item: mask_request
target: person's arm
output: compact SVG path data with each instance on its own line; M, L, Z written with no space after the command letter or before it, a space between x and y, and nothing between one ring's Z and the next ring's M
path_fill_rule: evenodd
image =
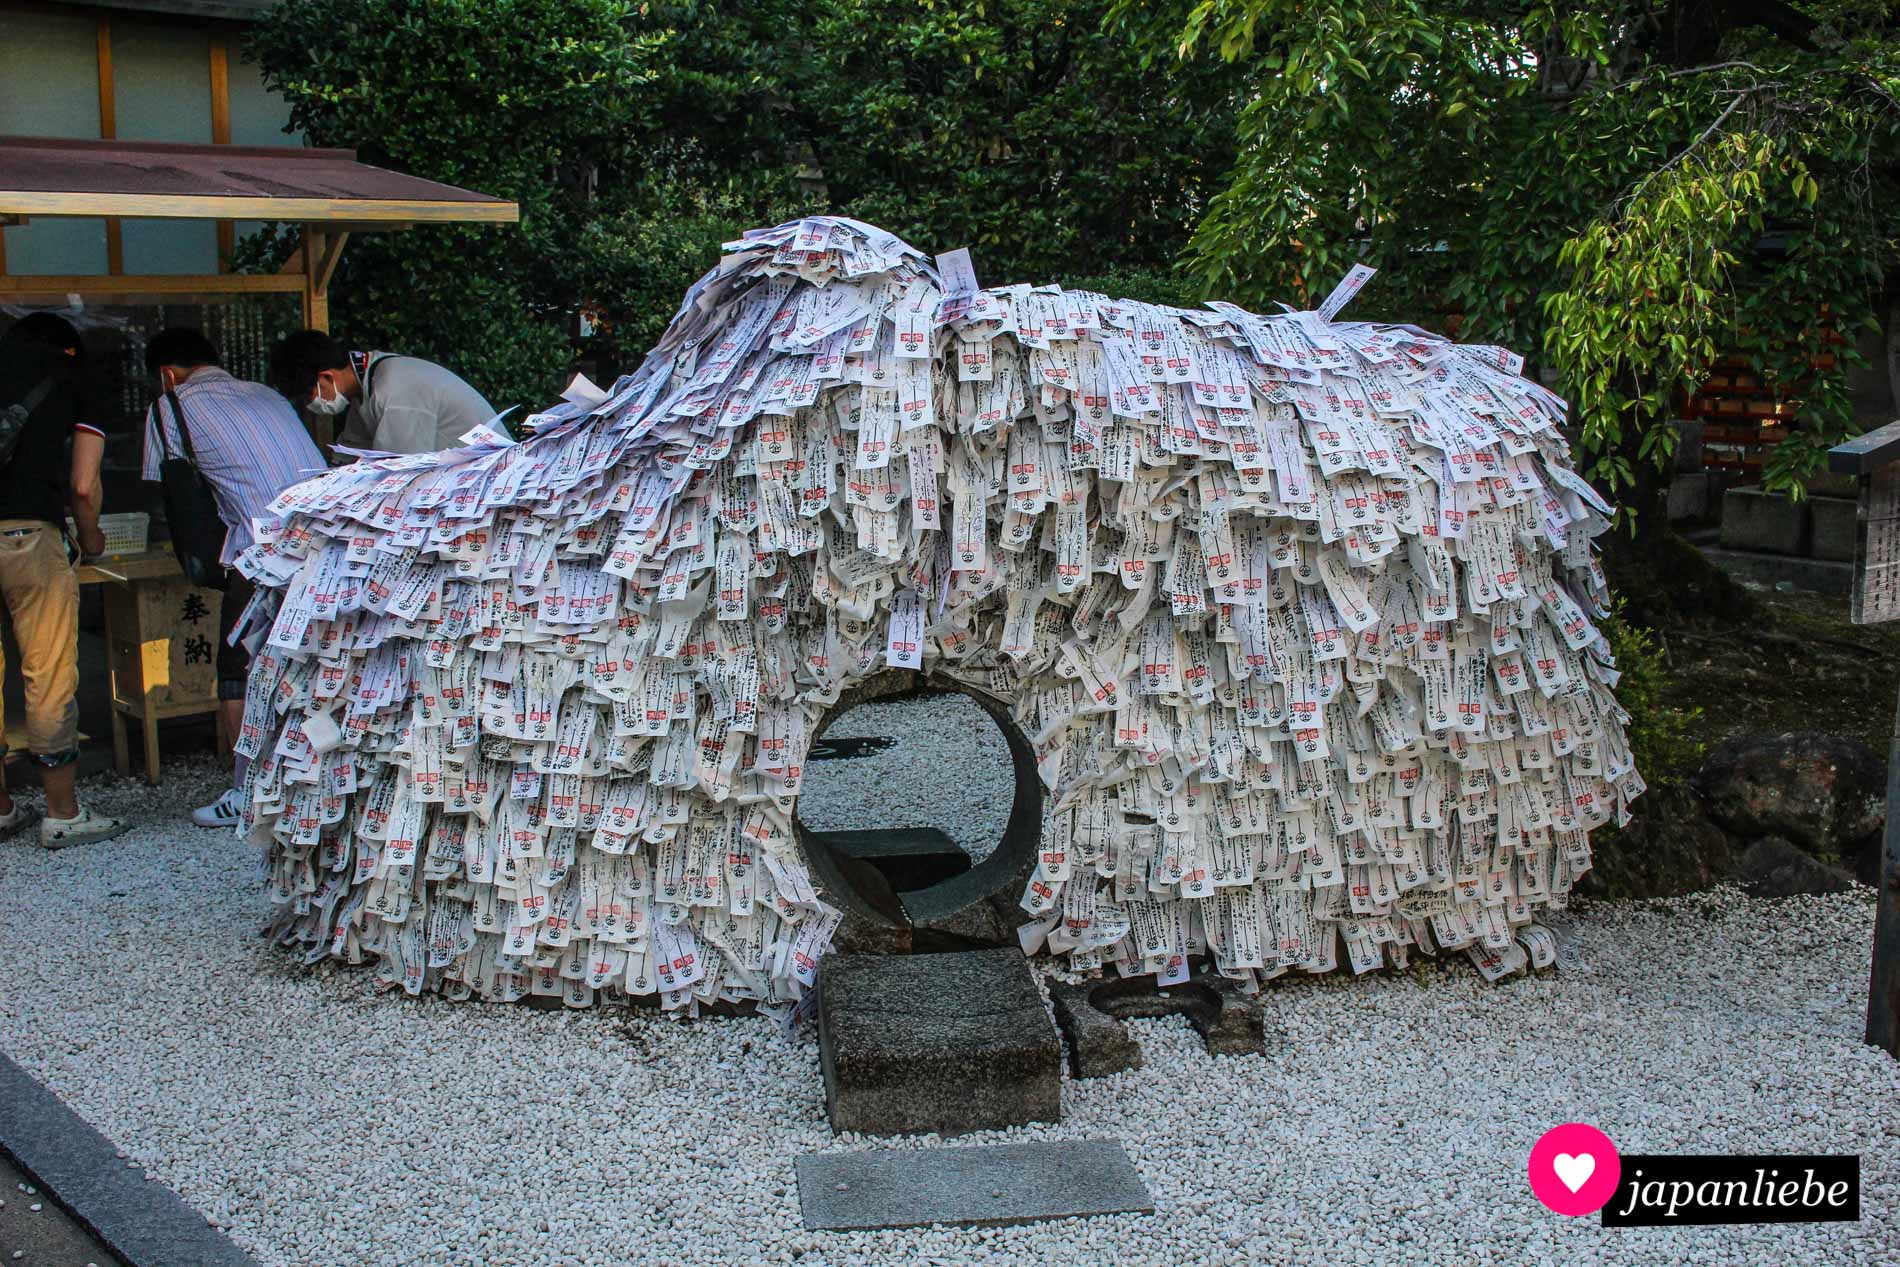
M103 493L100 473L105 441L103 434L80 425L73 432L68 504L75 524L80 549L86 556L104 553L105 543L98 521L102 506Z
M352 456L336 454L330 451L334 446L368 449L376 447L364 405L359 403L350 408L345 415L341 430L336 434L332 445L324 446L327 458L334 464L345 464L357 460Z
M159 482L163 451L162 438L159 433L158 412L158 402L148 408L145 420L142 449L141 480L148 482Z

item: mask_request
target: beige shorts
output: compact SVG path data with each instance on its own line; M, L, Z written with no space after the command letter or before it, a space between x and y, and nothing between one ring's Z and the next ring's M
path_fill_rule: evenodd
M20 654L25 700L28 746L39 764L53 768L76 760L78 753L77 667L78 582L61 531L43 520L0 519L0 599L12 623ZM4 733L4 711L0 708L0 733Z

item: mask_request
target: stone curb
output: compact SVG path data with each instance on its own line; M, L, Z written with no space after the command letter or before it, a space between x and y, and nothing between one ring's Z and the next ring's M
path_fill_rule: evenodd
M144 1169L131 1167L111 1143L36 1079L0 1053L0 1150L32 1178L34 1183L131 1267L257 1267L257 1263L165 1185L144 1179Z

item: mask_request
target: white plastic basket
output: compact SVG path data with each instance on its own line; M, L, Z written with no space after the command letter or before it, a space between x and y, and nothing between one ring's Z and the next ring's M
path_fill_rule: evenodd
M144 512L101 514L99 525L105 540L104 556L121 556L141 553L147 548L151 515ZM68 535L76 540L76 525L68 518L67 525Z

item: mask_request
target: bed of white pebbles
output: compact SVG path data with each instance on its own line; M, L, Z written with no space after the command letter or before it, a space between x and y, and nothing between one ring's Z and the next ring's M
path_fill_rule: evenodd
M863 757L808 761L798 807L800 821L813 830L847 830L874 826L939 828L977 862L989 856L1003 835L1013 802L1014 785L1010 755L1003 733L977 703L961 693L946 692L859 704L836 717L824 738L878 738L895 740L895 745Z
M248 849L190 824L185 811L217 788L210 765L174 764L161 791L121 782L85 787L88 802L145 824L119 841L55 855L16 840L0 847L0 1047L266 1264L1154 1263L1875 1263L1900 1262L1900 1064L1861 1043L1871 894L1759 904L1726 891L1668 904L1585 907L1565 922L1568 969L1491 988L1463 963L1374 978L1276 983L1267 999L1271 1049L1265 1057L1210 1059L1183 1021L1136 1022L1148 1065L1115 1078L1064 1084L1062 1125L963 1141L1106 1136L1122 1140L1157 1201L1157 1213L1003 1228L836 1234L802 1231L792 1161L798 1153L874 1146L827 1130L815 1041L756 1018L679 1024L639 1011L569 1013L375 996L363 972L304 968L235 930L264 910ZM1548 1126L1576 1119L1601 1126L1624 1152L1861 1153L1864 1218L1860 1223L1619 1230L1551 1215L1532 1198L1523 1171L1531 1144Z

